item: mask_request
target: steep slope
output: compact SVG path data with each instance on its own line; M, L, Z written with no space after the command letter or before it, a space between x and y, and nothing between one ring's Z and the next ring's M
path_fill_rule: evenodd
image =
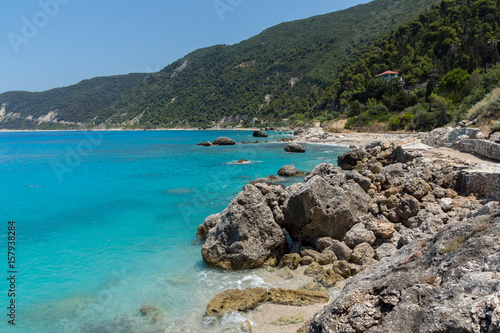
M358 116L348 122L348 126L361 127L375 121L389 122L389 129L410 129L427 130L436 126L443 126L454 117L459 120L473 104L479 101L500 82L496 79L498 75L491 71L484 77L489 81L487 85L478 86L484 73L500 61L500 5L498 1L488 0L445 0L406 24L375 42L370 50L339 75L336 83L328 89L324 104L327 108L346 113L350 117ZM376 80L375 75L389 70L398 72L406 83L406 92L397 80L387 82L382 78ZM420 90L414 95L414 90Z
M232 46L220 45L196 51L167 67L130 95L114 108L109 110L99 121L107 120L109 124L119 123L136 116L147 109L140 123L145 126L176 125L202 126L230 115L243 115L239 119L258 117L272 119L294 116L298 119L311 117L324 89L333 83L336 76L346 65L355 60L367 46L385 33L416 16L437 1L430 0L408 1L376 0L365 5L360 5L346 10L302 20L280 24L250 39ZM108 117L128 113L125 117Z
M146 79L149 74L130 74L117 76L101 77L83 81L74 85L62 88L58 88L43 92L36 93L21 91L6 92L0 95L0 128L21 129L30 129L35 127L40 129L49 128L62 128L73 127L87 123L98 115L100 111L111 106L118 101L121 97Z

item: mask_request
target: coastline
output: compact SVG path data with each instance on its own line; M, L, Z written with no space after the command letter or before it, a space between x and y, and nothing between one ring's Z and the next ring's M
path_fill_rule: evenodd
M402 147L403 154L408 154L414 157L408 163L403 160L391 163L402 162L408 171L425 165L429 162L451 166L451 170L461 170L466 168L471 172L491 168L491 172L500 174L500 164L481 159L473 155L453 149L440 147L432 147L422 143L430 135L426 133L344 133L340 134L324 133L321 128L316 127L307 130L293 138L291 142L349 147L370 150L367 146L374 145L371 148L388 149L390 143L391 150L397 151L396 147ZM315 305L319 312L311 311L305 307L292 308L273 304L266 304L254 311L243 316L254 322L253 332L295 332L299 329L305 329L311 320L317 320L319 314L328 314L328 308L336 301L333 297L327 305ZM470 209L464 210L460 201L471 200L477 205L483 205L485 201L479 201L485 195L466 193L457 193L449 189L454 207L451 209L443 206L446 201L438 196L425 198L421 203L423 212L428 213L427 208L439 203L437 211L441 212L440 204L444 213L436 213L437 219L443 219L445 225L450 220L457 219L457 224L467 221L463 214L467 214ZM282 327L271 326L271 322L282 316L290 316L299 313L304 317L304 321L300 324ZM427 237L434 236L439 230L432 227L432 231L423 229L418 231ZM400 224L395 224L395 228L402 233L413 229ZM387 155L379 155L374 149L369 153L376 159L384 159ZM304 272L304 266L299 266L298 270L292 271L300 275ZM433 184L433 188L439 187L439 180ZM372 192L372 197L376 196L377 192ZM411 162L414 158L419 164ZM369 265L363 268L369 270ZM350 285L349 291L354 288ZM377 191L382 193L380 187ZM440 172L439 168L434 172ZM411 237L407 233L405 237ZM375 213L369 212L375 216Z

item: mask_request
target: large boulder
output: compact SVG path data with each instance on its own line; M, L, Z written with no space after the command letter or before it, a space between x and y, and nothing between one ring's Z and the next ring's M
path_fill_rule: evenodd
M369 157L369 154L363 149L355 149L345 153L337 158L337 163L342 169L347 170L351 170L356 166L357 162Z
M205 262L208 266L231 270L239 270L257 268L269 265L276 265L284 253L286 246L286 238L281 228L274 220L273 212L269 206L266 198L255 185L246 185L243 189L222 213L216 215L210 223L216 225L209 230L204 246L201 252Z
M290 164L283 167L278 171L278 175L284 177L303 176L304 174L303 172L297 169L294 165Z
M283 225L294 240L304 240L313 244L317 237L323 237L327 236L335 239L342 240L350 227L357 223L359 215L366 214L370 198L359 185L353 181L349 181L341 186L332 186L324 179L319 176L315 176L307 182L296 192L290 197L284 209L284 220Z
M253 132L253 137L268 137L268 135L265 131L259 130Z
M219 137L211 144L216 145L234 145L236 144L234 140L227 137Z
M297 143L290 143L285 147L285 151L287 152L300 153L305 153L306 151L304 147L301 144Z

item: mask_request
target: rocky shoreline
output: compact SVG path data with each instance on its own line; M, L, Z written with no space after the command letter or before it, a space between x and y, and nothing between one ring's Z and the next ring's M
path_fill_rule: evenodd
M244 270L265 267L282 271L286 270L307 276L312 279L298 290L280 291L292 295L290 303L296 306L307 292L321 293L333 287L344 288L340 296L313 317L306 317L296 309L304 321L272 331L291 332L303 324L299 332L383 332L424 331L497 332L500 327L500 220L497 215L499 211L500 168L497 163L472 161L466 157L421 144L424 134L400 135L389 134L389 141L373 142L362 149L354 149L339 157L338 165L320 164L300 183L287 187L269 182L254 181L246 186L223 212L209 216L198 229L198 237L206 239L202 251L203 260L211 267L228 270ZM250 307L217 305L244 312L263 306L276 292L259 290L262 300ZM250 327L250 323L242 325L240 332L270 332L268 323L259 322ZM225 299L233 300L239 297L226 295ZM207 310L207 315L220 315Z

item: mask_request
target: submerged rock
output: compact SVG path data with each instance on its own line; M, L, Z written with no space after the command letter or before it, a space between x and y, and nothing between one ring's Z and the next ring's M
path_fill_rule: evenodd
M275 266L285 252L286 240L281 227L275 222L273 213L267 202L266 198L255 185L246 185L243 189L222 213L211 216L208 224L214 225L207 234L206 242L202 248L203 259L208 266L231 270L237 270L257 268L267 265Z
M327 293L318 291L314 291L302 289L291 290L287 289L273 288L268 291L264 288L258 287L241 290L237 289L227 290L216 295L208 304L206 312L207 316L222 316L229 312L240 311L245 312L256 308L266 302L282 305L295 306L307 306L320 303L325 303L329 301L329 297Z
M204 141L206 142L198 143L197 146L212 146L212 143L209 141Z
M300 153L305 153L306 151L304 147L301 144L297 143L290 143L285 147L285 151L287 152Z
M302 315L300 314L297 315L293 316L287 316L281 317L271 323L272 325L279 326L284 326L297 324L305 321Z
M268 292L265 288L257 287L257 288L241 290L237 289L230 289L216 295L209 303L207 307L206 314L209 316L221 316L229 312L238 311L248 311L256 308L268 300Z
M234 140L227 137L220 137L215 140L214 139L213 145L234 145L236 144Z

